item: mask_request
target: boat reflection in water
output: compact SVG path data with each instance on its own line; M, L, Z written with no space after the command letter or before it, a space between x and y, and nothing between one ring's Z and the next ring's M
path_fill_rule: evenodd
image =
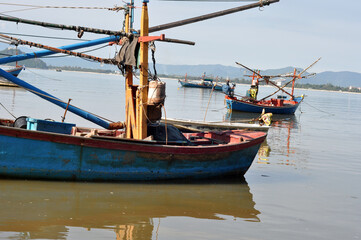
M258 158L257 163L264 164L269 164L269 158L271 150L270 146L267 144L267 140L265 140L261 145L259 150L258 153Z
M66 239L72 234L85 234L96 240L96 231L106 231L116 239L152 239L158 233L160 219L170 217L189 217L201 219L222 220L228 216L232 218L259 222L259 211L255 209L255 203L248 184L244 180L240 183L239 179L222 182L189 184L185 183L163 184L114 184L59 182L27 181L0 180L0 236L6 236L6 238L51 239ZM94 237L90 234L93 230Z
M292 165L296 164L292 159L295 154L295 150L297 146L297 143L293 142L291 136L293 131L297 131L299 125L297 119L296 115L283 115L273 114L271 127L268 133L267 139L262 143L258 152L258 158L257 163L266 164L270 164L270 155L278 156L276 157L278 164ZM234 122L253 123L257 123L260 116L260 113L233 112L227 112L224 117L224 121ZM268 142L273 145L270 146ZM273 153L271 155L271 148Z

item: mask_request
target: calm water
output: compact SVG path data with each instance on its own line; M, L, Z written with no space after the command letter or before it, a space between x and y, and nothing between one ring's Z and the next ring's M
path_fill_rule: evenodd
M306 98L294 116L284 116L275 120L267 138L245 178L220 182L141 184L119 183L85 183L8 180L0 179L0 239L230 239L361 239L361 95L336 92L326 92L306 90L296 90L296 94L305 94ZM64 100L73 99L72 104L112 120L124 120L124 81L120 76L82 73L46 71L27 69L19 77ZM211 90L180 88L176 80L165 80L167 84L166 117L203 120ZM24 115L42 119L49 118L60 121L65 111L21 89L0 88L0 102L16 117ZM255 117L242 114L226 114L222 93L214 92L206 116L206 120L240 120ZM81 126L96 126L68 112L65 120ZM273 88L260 88L260 98L272 92ZM1 106L0 118L13 118ZM244 94L248 86L237 85L237 93Z

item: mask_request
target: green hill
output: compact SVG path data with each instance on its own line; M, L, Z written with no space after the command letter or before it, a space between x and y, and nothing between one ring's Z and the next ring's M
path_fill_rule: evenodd
M40 59L28 59L30 60L26 60L20 61L19 60L18 65L23 65L26 67L34 68L38 68L47 69L48 68L46 63ZM16 55L16 49L14 48L7 48L1 51L0 52L0 58ZM16 62L12 62L10 63L4 65L15 66L16 64ZM18 55L23 54L25 54L26 53L18 49Z

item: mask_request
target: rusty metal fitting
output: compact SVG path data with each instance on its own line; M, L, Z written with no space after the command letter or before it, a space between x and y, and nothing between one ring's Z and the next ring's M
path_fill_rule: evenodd
M109 127L108 129L110 130L117 129L121 129L125 128L126 125L125 122L114 122L116 123L111 123L110 122Z

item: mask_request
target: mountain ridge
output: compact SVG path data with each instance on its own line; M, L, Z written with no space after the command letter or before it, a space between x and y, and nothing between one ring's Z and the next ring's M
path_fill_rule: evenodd
M194 77L201 77L204 73L209 77L214 77L236 79L250 79L247 75L251 75L251 72L240 67L234 66L227 66L219 64L178 65L173 65L156 63L157 74L170 75L180 77L182 77L186 75ZM361 87L361 73L346 71L326 71L318 73L313 77L298 80L297 82L301 84L312 84L317 85L330 84L341 87ZM49 66L58 67L72 66L76 67L117 71L118 67L111 65L101 65L100 63L88 61L74 57L57 57L55 58L49 58L35 59L20 61L19 64L23 64L27 67L49 68ZM262 75L272 75L288 73L293 73L294 67L289 66L284 68L260 70ZM0 52L4 54L1 57L15 54L15 49L6 49L1 51ZM26 49L19 49L19 54L26 52ZM153 70L152 64L150 64L150 69ZM302 71L301 67L296 70ZM309 73L305 73L306 76Z

